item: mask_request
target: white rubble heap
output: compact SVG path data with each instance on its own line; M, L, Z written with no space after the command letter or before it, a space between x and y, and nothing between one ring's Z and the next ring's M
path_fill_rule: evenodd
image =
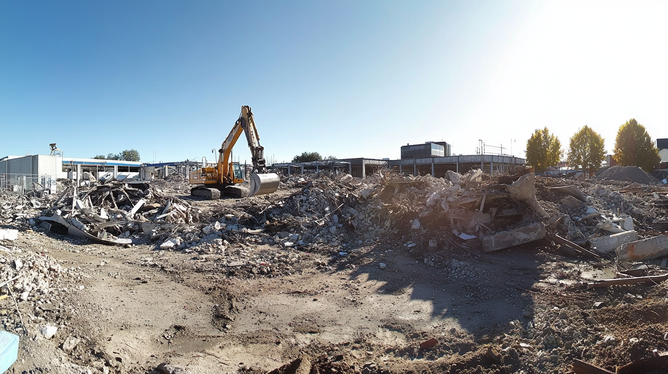
M0 280L3 284L0 288L0 294L15 298L21 311L29 313L23 316L25 322L38 322L44 325L48 322L55 324L56 320L46 322L44 317L35 317L42 305L49 305L62 306L62 293L66 293L67 288L62 285L67 282L81 280L81 273L76 269L64 268L54 259L49 256L20 250L16 248L11 249L0 245ZM24 331L20 318L12 304L5 304L4 309L0 309L1 320L4 330L17 333Z

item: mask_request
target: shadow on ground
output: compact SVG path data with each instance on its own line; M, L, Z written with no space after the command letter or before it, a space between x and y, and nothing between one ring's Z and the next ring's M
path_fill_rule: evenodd
M461 327L478 338L496 334L506 329L512 320L521 320L534 311L530 289L542 278L539 266L545 259L539 252L537 247L527 245L493 253L478 253L471 255L464 251L448 250L429 252L411 251L405 247L380 244L367 251L355 252L337 261L338 270L353 268L350 279L364 279L382 284L376 291L383 294L409 294L411 300L422 300L432 304L431 318L435 323L447 319L455 319Z

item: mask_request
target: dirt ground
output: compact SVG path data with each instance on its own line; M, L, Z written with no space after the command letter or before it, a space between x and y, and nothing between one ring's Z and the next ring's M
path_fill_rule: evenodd
M333 245L300 249L254 238L254 232L239 234L246 239L226 244L224 251L161 250L158 242L146 240L130 246L110 246L34 228L20 230L18 240L0 242L4 264L31 253L38 258L53 258L62 268L52 282L51 293L22 301L16 294L0 301L0 312L5 329L20 335L19 356L10 373L490 373L568 373L575 358L611 370L632 361L668 354L668 284L583 288L583 280L615 277L613 259L596 260L577 256L546 239L489 254L477 249L457 249L443 245L406 245L413 237L404 232L391 233L352 248ZM249 211L248 199L205 201L181 197L202 211ZM270 199L282 200L301 191L299 186L282 190ZM54 336L48 339L39 330L48 324L58 328ZM660 268L661 259L646 262L649 271Z

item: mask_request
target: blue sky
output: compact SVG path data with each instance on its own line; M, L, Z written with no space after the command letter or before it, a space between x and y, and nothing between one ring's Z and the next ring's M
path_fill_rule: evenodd
M0 1L0 155L48 154L48 143L56 142L66 157L89 157L136 148L145 162L212 158L211 149L218 149L239 114L241 105L251 105L268 161L283 162L305 151L340 157L399 158L401 145L443 140L452 144L454 154L474 154L480 138L489 146L504 147L504 152L523 157L527 140L535 129L548 127L567 148L569 137L586 124L605 137L607 151L611 153L618 127L632 117L645 126L653 139L668 137L668 2L664 1L254 1L161 1ZM243 139L235 147L235 161L251 160Z

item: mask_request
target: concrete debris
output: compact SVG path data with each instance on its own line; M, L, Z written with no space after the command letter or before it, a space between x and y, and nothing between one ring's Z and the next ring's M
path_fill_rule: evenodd
M551 190L574 197L583 202L586 202L586 197L583 192L578 189L577 187L570 185L566 186L558 186L550 187Z
M668 235L664 234L623 244L616 250L617 258L621 261L639 261L653 259L668 255Z
M428 249L493 251L541 239L547 234L564 239L556 244L574 248L581 256L594 257L588 247L607 255L634 238L641 238L653 228L660 229L662 222L668 222L668 216L659 209L668 206L668 196L620 182L537 177L532 172L491 177L477 169L463 174L448 170L444 178L426 176L406 176L383 170L364 179L355 178L348 174L333 175L326 173L285 177L281 181L279 189L292 191L274 198L249 197L247 210L224 209L218 212L194 209L190 203L175 196L189 191L187 184L180 175L144 183L115 181L91 183L90 187L63 186L59 195L22 195L1 204L0 215L11 225L84 237L101 243L127 246L151 240L160 249L230 256L228 263L244 262L250 268L256 268L241 257L245 245L266 244L301 252L353 253L355 248L375 243L388 236L406 236L402 240L406 251L422 251Z
M0 229L0 240L14 240L18 239L18 230L12 229Z
M185 369L165 363L162 363L156 367L151 373L152 374L187 374L187 371Z
M637 240L638 236L636 231L625 231L619 233L607 236L595 237L590 239L590 243L592 248L598 252L604 254L612 253L619 247L623 244L632 242Z
M631 182L648 185L655 184L659 181L636 166L614 166L608 168L600 169L595 175L597 180Z
M170 194L165 194L161 190L146 183L127 183L114 181L95 185L87 188L68 187L64 193L44 210L39 218L39 222L47 222L51 225L49 229L58 233L65 233L105 244L124 245L131 245L134 239L138 239L148 231L150 235L158 235L157 231L167 231L172 229L174 225L195 223L197 219L191 210L190 204Z
M540 221L529 225L512 230L497 233L493 235L487 236L483 239L483 248L485 252L491 252L523 244L542 239L545 237L545 227Z
M51 339L57 333L58 329L58 328L54 326L45 326L40 328L40 332L44 338L49 339Z
M476 236L467 234L465 233L461 233L457 234L455 230L455 235L456 235L460 238L464 240L469 240L478 238Z
M540 217L547 217L549 216L545 210L540 206L536 197L535 176L532 172L521 177L510 185L508 188L511 197L515 199L523 202L530 206Z
M562 205L564 205L572 209L576 209L581 207L583 203L579 200L570 195L565 197L560 201Z
M0 246L1 253L0 260L0 296L5 297L13 295L21 311L35 317L42 322L38 332L47 339L51 338L56 332L62 313L68 313L65 309L61 307L64 300L68 295L68 290L62 285L80 281L82 275L79 269L63 267L59 262L47 255L24 251L19 248L5 248ZM0 308L0 312L3 316L3 329L16 333L25 332L25 328L19 314L7 313L6 309Z
M81 341L81 340L75 337L69 336L63 343L61 347L63 351L67 353L71 353Z

